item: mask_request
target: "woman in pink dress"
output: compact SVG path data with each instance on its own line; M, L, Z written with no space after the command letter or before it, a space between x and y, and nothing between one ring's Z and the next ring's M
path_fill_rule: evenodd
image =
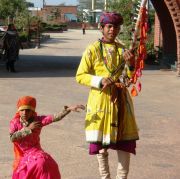
M65 106L63 111L53 115L46 115L40 116L35 112L36 104L36 99L30 96L25 96L18 99L17 107L18 111L14 117L10 122L10 138L14 145L14 150L15 158L13 166L14 170L13 171L12 179L61 179L60 171L56 162L52 157L41 148L40 141L40 135L42 127L43 127L53 122L59 121L69 113L72 111L78 112L78 109L84 109L84 105L78 105L70 107Z

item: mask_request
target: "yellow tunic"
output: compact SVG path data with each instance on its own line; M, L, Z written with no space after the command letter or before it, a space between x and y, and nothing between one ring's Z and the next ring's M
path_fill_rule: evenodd
M83 55L76 75L76 79L78 83L91 87L87 104L87 111L85 123L86 133L86 138L87 142L102 142L103 145L108 145L111 143L116 143L117 141L128 140L134 140L138 139L138 133L137 126L135 121L133 105L132 100L127 89L124 89L125 99L125 108L123 120L123 128L121 132L122 134L121 138L118 138L118 130L117 126L118 120L118 109L117 104L112 102L111 99L112 88L110 87L101 92L100 82L103 77L110 77L117 67L122 64L123 60L122 54L123 52L122 46L118 43L110 44L106 44L102 43L102 49L99 41L96 42L87 47ZM121 69L112 77L114 81L117 81L123 70Z

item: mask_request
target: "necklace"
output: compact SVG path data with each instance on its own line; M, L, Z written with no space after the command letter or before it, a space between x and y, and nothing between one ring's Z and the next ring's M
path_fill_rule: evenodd
M100 50L103 61L104 64L106 68L111 75L112 77L114 73L114 72L118 70L116 69L119 69L121 65L121 64L118 66L117 67L112 63L112 66L115 68L112 70L108 67L108 63L107 58L109 53L107 49L104 47L103 46L103 44L102 40L99 40L100 44ZM118 60L120 61L121 54L120 56L119 52L116 44L115 42L116 52L117 55L118 53ZM106 58L103 53L103 48L105 49L106 53ZM112 58L112 57L111 53L109 56Z

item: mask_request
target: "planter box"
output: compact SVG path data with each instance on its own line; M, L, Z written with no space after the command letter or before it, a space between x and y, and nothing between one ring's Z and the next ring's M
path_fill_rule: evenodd
M30 48L30 43L28 42L21 42L21 43L23 47L23 49L27 49Z

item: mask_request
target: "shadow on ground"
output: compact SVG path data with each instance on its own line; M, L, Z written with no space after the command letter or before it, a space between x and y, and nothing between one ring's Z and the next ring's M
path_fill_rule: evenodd
M77 38L78 39L68 38L62 38L64 37L59 38L55 38L51 37L51 38L47 40L48 44L62 43L70 43L68 42L73 40L76 41L77 40L81 40ZM42 43L42 45L45 44L47 43Z
M5 62L0 61L0 77L3 78L18 78L45 77L70 77L75 76L81 57L79 56L44 56L26 55L21 55L19 60L17 61L15 66L17 71L17 73L10 73L6 71L5 66Z
M81 56L57 56L29 55L21 55L19 60L17 61L15 66L16 66L17 73L10 73L6 71L5 66L5 62L1 61L0 62L0 77L3 78L18 78L45 77L70 77L75 76L78 66L80 62ZM162 69L166 70L166 69L159 65L151 65L145 64L145 66L144 70L158 70Z

